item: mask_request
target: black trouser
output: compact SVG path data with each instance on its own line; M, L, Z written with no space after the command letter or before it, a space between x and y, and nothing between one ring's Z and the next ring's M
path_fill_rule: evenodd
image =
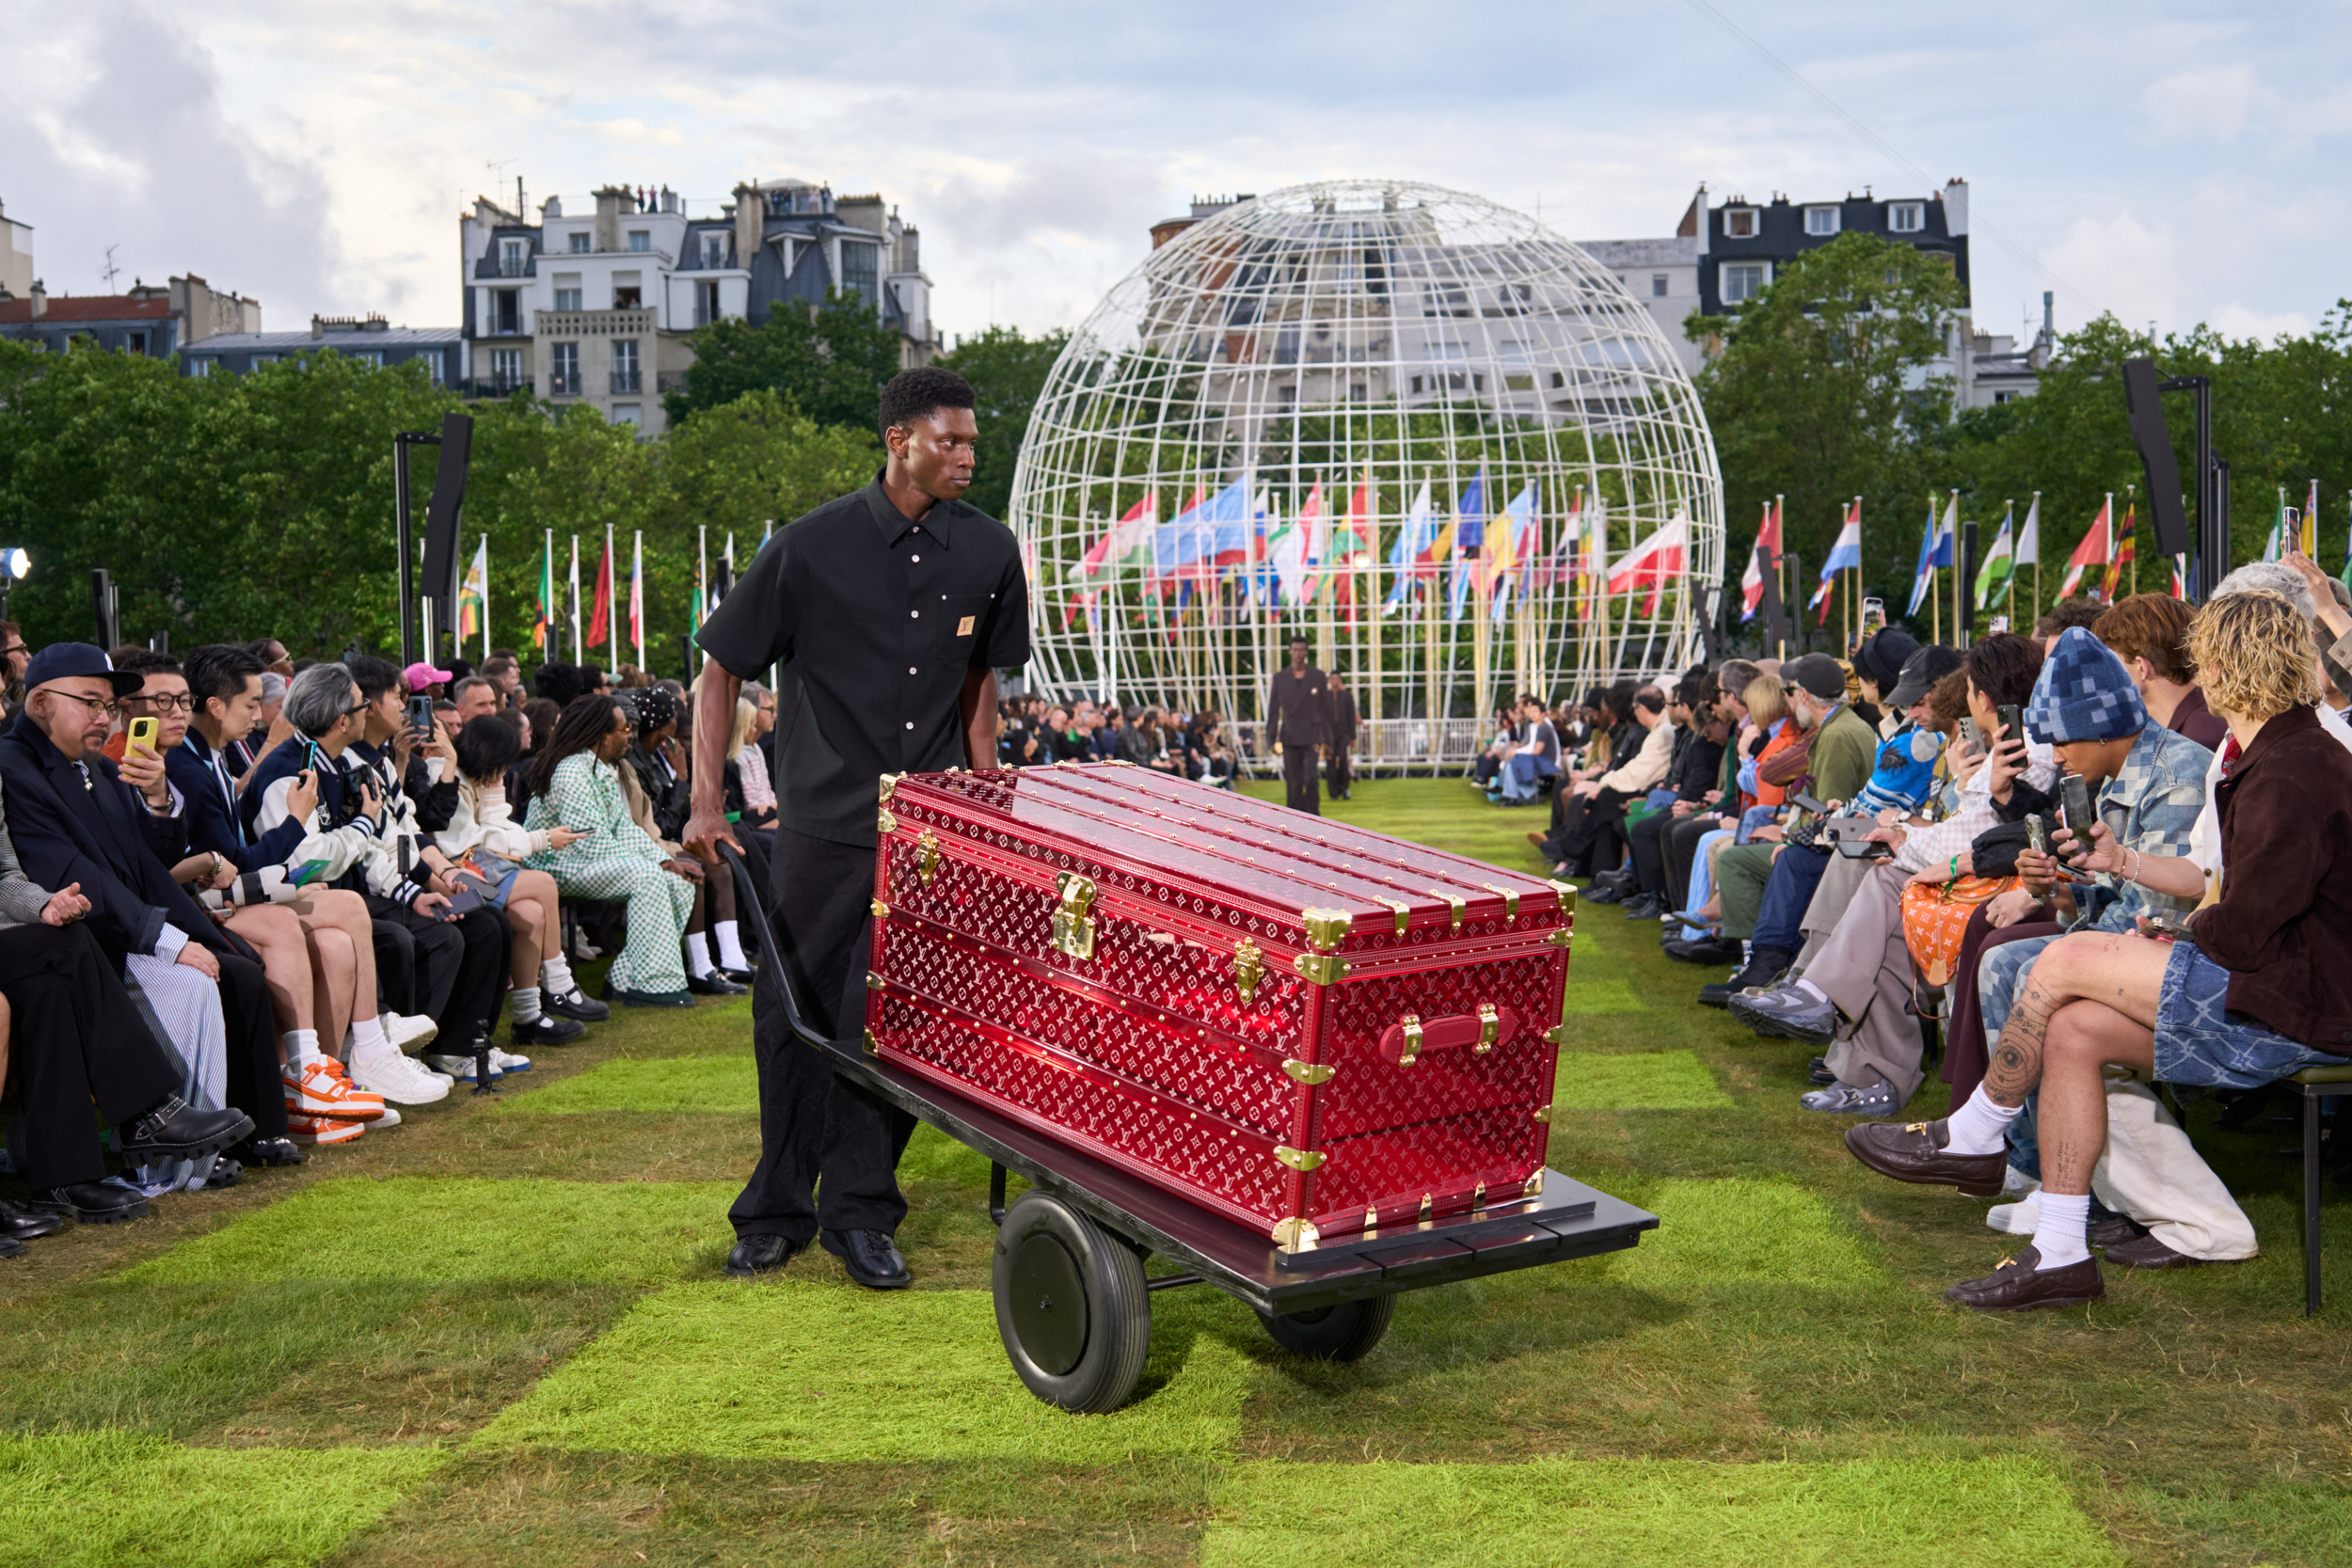
M1663 834L1668 826L1680 820L1660 811L1645 817L1631 825L1627 833L1637 886L1645 893L1662 895L1667 887L1663 847Z
M1671 909L1679 910L1687 906L1697 847L1707 834L1720 829L1720 814L1710 809L1676 820L1664 834L1666 890Z
M1346 797L1352 786L1352 764L1346 742L1334 741L1326 766L1325 776L1326 785L1333 798Z
M1558 804L1555 829L1558 857L1568 863L1570 876L1586 875L1614 869L1619 863L1626 802L1633 798L1605 787L1596 797L1579 797Z
M1319 815L1318 757L1314 746L1302 743L1285 744L1283 760L1287 804L1291 809Z
M804 1246L818 1228L895 1231L908 1211L894 1173L915 1124L914 1117L836 1074L820 1052L801 1042L787 1023L777 979L781 966L788 974L806 1023L830 1037L857 1038L863 1031L866 996L864 979L871 955L875 848L818 839L780 827L774 836L771 905L780 925L784 952L763 954L755 974L753 1037L760 1094L762 1151L758 1164L728 1215L739 1238L772 1234Z
M36 1190L100 1180L106 1172L92 1109L110 1126L123 1127L181 1088L183 1074L177 1055L156 1039L103 950L84 925L54 927L39 924L0 929L0 988L12 1008L12 1056L24 1099L8 1141L17 1165Z
M414 935L405 927L391 920L372 916L373 942L378 978L377 1008L412 1016L422 1016L418 989L418 962ZM371 896L368 902L372 911L379 903Z
M221 975L218 984L226 1034L225 1103L251 1117L256 1138L282 1138L287 1131L279 1036L262 965L255 959L215 951Z
M439 1024L437 1051L463 1054L476 1036L488 1033L501 996L508 967L509 933L502 911L485 907L472 911L452 923L417 913L407 906L370 895L368 902L373 919L398 927L414 944L415 998L421 1012Z

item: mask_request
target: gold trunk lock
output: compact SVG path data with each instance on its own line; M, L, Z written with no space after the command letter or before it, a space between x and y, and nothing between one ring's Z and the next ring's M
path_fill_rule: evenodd
M920 884L927 889L938 873L942 858L936 834L928 827L921 832L916 842L916 871Z
M1263 968L1261 951L1253 942L1245 939L1237 943L1233 953L1233 973L1239 1001L1246 1006L1252 1004L1263 974Z
M1072 872L1058 872L1055 880L1061 901L1052 916L1052 945L1064 955L1083 961L1092 958L1096 930L1095 921L1088 912L1097 889L1090 879Z

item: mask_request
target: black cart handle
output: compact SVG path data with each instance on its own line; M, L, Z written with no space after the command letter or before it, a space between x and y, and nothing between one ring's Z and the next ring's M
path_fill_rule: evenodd
M771 908L737 847L722 839L716 848L730 869L739 895L739 903L756 911L765 941L766 952L788 1028L804 1043L822 1050L834 1044L807 1024L784 958L789 948Z

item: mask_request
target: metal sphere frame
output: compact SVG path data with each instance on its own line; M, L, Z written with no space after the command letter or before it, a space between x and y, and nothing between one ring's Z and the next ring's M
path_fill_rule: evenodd
M1547 695L1681 669L1695 657L1715 604L1694 601L1693 585L1721 583L1724 545L1720 468L1695 389L1647 309L1587 254L1532 218L1477 197L1408 182L1344 181L1292 186L1227 208L1154 250L1073 333L1037 402L1016 470L1009 517L1030 567L1035 683L1055 694L1219 713L1234 721L1245 760L1263 762L1255 733L1269 679L1295 634L1350 686L1365 721L1367 761L1390 768L1458 767L1488 739L1494 705L1523 689ZM1660 542L1647 572L1607 590L1643 541Z

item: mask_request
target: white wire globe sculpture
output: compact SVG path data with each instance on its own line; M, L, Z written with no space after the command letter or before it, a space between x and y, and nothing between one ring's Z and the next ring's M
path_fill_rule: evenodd
M1606 269L1534 219L1477 197L1414 182L1360 181L1297 185L1239 203L1180 233L1114 288L1069 341L1039 398L1017 465L1009 519L1029 557L1036 683L1059 696L1217 713L1235 722L1246 761L1263 760L1256 724L1293 635L1349 687L1366 726L1358 754L1389 768L1456 766L1485 744L1497 703L1686 667L1714 607L1692 588L1724 580L1721 473L1695 390L1647 309Z

